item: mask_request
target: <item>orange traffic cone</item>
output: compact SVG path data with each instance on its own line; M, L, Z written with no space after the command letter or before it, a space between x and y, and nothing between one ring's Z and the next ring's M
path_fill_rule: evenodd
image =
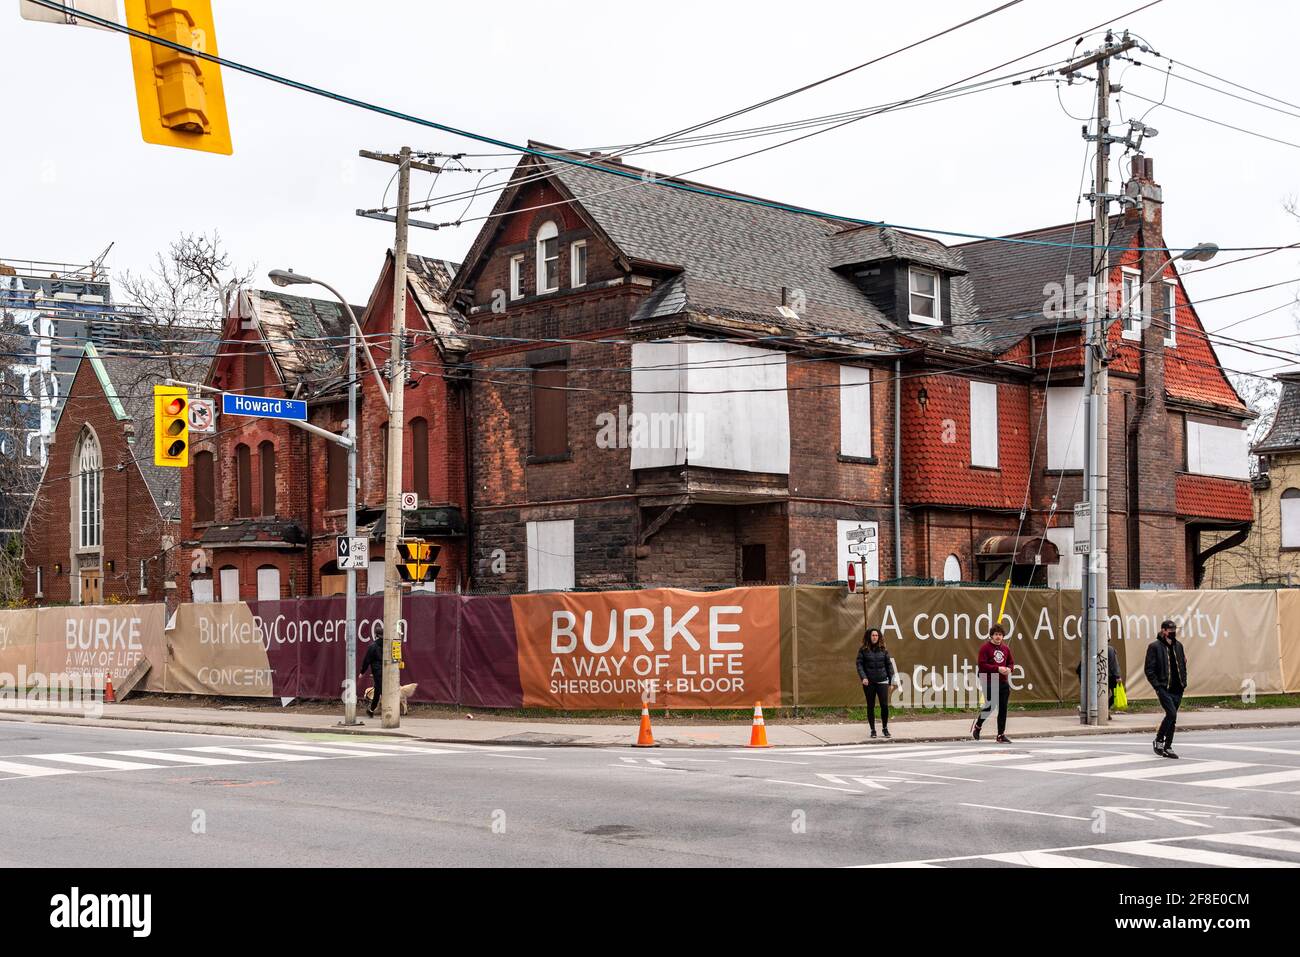
M115 703L115 696L113 687L111 674L106 674L105 679L105 684L103 698L104 703Z
M648 703L643 702L639 732L635 747L657 747L652 734L649 711L648 710Z
M754 748L764 748L769 747L766 735L765 724L761 706L761 703L756 703L754 709L753 722L749 747Z

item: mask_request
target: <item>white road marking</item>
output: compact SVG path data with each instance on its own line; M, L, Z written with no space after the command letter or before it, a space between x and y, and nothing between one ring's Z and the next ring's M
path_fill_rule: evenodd
M188 751L222 754L266 761L305 761L324 760L324 756L316 755L308 755L215 746L206 746L184 749Z
M609 767L634 770L655 772L662 773L674 773L683 774L690 773L682 769L678 769L666 767L658 767L645 765L629 764L611 764Z
M1032 851L1012 852L986 855L981 859L1016 864L1038 868L1130 868L1132 865L1114 863L1042 851Z
M164 767L161 765L90 756L82 754L62 753L52 753L50 754L30 755L26 757L114 770L126 770L151 769Z
M791 761L777 759L754 757L734 756L731 760L743 760L770 763L778 763L788 765L795 765L806 766L811 762Z
M243 763L236 760L187 754L176 752L166 752L146 750L125 750L106 753L157 761L168 761L184 764L208 766L227 765Z
M1241 744L1217 744L1201 742L1180 742L1178 744L1180 748L1192 747L1209 748L1252 752L1281 754L1300 757L1300 750L1288 749L1255 745Z
M76 773L71 769L64 768L42 767L7 761L0 761L0 772L25 777L36 777Z
M1179 801L1162 798L1156 799L1149 796L1145 797L1137 797L1126 795L1119 795L1099 792L1097 796L1123 799L1128 800L1151 801L1162 804L1176 804L1222 810L1232 809L1228 806L1224 806L1194 802Z
M1017 770L1058 771L1071 771L1116 765L1141 763L1164 762L1168 760L1151 754L1146 755L1117 754L1108 756L1059 761L1032 763L1017 766Z
M774 779L763 779L771 783L777 783L805 787L859 794L863 792L849 788L815 784L806 782L799 782Z
M1263 834L1213 834L1200 836L1201 840L1247 847L1300 853L1300 840ZM1288 834L1300 836L1300 827L1275 832L1271 834Z
M991 751L951 757L941 757L936 759L936 763L963 765L976 764L992 764L1000 762L1024 760L1029 755ZM1035 768L1040 766L1034 765L1023 765L1019 767ZM1059 762L1068 764L1074 762Z
M939 758L944 755L965 754L971 754L971 747L930 749L925 751L905 752L891 750L869 756L875 760L906 760L910 759L925 760L932 758Z
M1300 780L1300 769L1216 779L1208 781L1182 782L1195 784L1200 786L1237 789Z
M1024 814L1082 821L1091 821L1093 818L1059 814L1016 808L1010 808L971 803L961 802L962 806Z
M272 746L277 749L296 752L300 751L317 754L346 757L385 757L390 755L384 752L363 750L354 746L336 747L319 746L278 741Z
M1300 867L1300 863L1253 857L1163 843L1136 841L1101 846L1107 851L1207 866L1228 867L1293 868ZM1204 839L1205 835L1197 835L1197 839Z
M1213 772L1253 766L1247 763L1227 761L1166 761L1162 764L1150 767L1127 769L1129 770L1099 772L1094 776L1132 779L1148 779L1206 772Z
M973 783L983 783L983 779L975 779L964 777L948 775L943 775L919 772L908 769L901 769L894 772L910 776L915 776Z

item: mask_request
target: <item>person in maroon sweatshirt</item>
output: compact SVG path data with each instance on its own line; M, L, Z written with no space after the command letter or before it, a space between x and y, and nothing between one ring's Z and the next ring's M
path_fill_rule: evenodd
M1005 732L1010 691L1009 676L1015 663L1010 649L1005 640L1005 628L999 623L991 626L989 638L979 649L977 672L985 701L972 726L971 733L974 740L979 740L982 726L996 704L998 712L997 723L997 743L1011 743Z

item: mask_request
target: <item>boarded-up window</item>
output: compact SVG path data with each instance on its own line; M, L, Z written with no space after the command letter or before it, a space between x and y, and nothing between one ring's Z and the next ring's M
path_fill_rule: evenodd
M261 472L261 514L265 516L274 516L276 512L276 460L274 445L269 440L262 442L259 446L259 456Z
M977 467L998 468L998 424L997 385L992 383L972 381L970 385L970 409L971 465Z
M423 418L417 418L410 421L413 484L411 490L417 494L420 500L427 500L429 496L428 447L428 422Z
M872 456L872 436L870 370L863 367L840 365L840 453L845 456L868 458Z
M237 517L243 518L252 517L252 489L251 466L251 451L247 445L240 443L236 448L237 486Z
M570 520L528 522L526 526L528 586L529 591L548 590L571 590L575 583L574 554L574 522Z
M748 544L742 546L742 583L759 583L767 580L766 544Z
M258 601L277 601L281 599L281 592L280 571L276 566L260 566L257 572L257 595Z
M1280 505L1281 519L1281 547L1286 548L1295 548L1300 547L1300 489L1288 488L1282 493Z
M226 566L221 569L219 574L220 594L219 600L224 603L232 603L240 601L240 593L239 570L234 566Z
M1048 444L1048 468L1055 470L1074 470L1083 468L1085 424L1084 406L1085 396L1083 387L1049 387L1046 392Z
M195 497L195 522L210 522L214 520L215 512L215 468L213 452L202 451L195 454L194 467Z
M1188 419L1186 423L1186 449L1187 471L1191 473L1237 479L1249 479L1249 450L1246 432L1240 428L1224 425L1219 425Z
M265 357L260 351L260 344L248 343L248 352L243 356L244 370L244 392L259 395L265 394Z
M327 508L333 510L347 508L347 451L331 440L327 445Z
M562 364L537 368L534 372L532 396L533 455L540 457L551 457L562 456L568 453L567 419L567 366Z

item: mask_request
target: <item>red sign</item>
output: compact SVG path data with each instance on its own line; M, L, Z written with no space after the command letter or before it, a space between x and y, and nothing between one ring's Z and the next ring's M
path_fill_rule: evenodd
M847 577L848 589L850 593L856 592L856 567L854 562L851 561L847 563Z

